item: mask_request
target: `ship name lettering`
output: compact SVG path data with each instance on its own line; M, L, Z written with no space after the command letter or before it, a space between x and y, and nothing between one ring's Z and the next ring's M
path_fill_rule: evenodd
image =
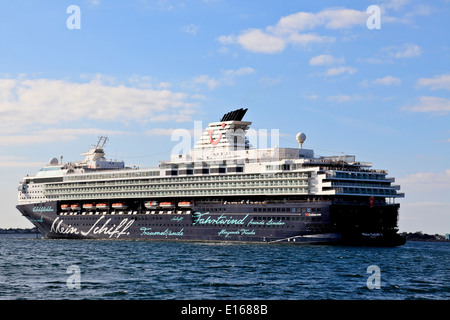
M275 221L272 219L268 221L267 224L268 225L283 225L286 223L283 221Z
M164 231L151 231L152 228L145 227L141 227L142 234L140 235L148 235L153 236L151 235L166 236L183 236L184 234L184 228L183 228L179 231L173 231L169 229L167 229Z
M218 232L219 237L220 236L224 236L226 238L231 235L254 235L256 234L254 228L253 230L247 229L241 229L237 230L229 231L226 229L222 229L222 230Z
M81 234L85 236L91 233L91 230L93 234L98 234L102 233L109 236L111 239L114 235L117 239L118 238L122 235L127 234L130 234L125 231L134 223L134 220L123 219L117 226L115 225L109 227L108 224L111 220L111 218L105 221L105 223L100 227L96 226L100 221L104 219L102 215L95 223L90 229L86 232L81 231Z
M240 219L236 219L232 217L233 216L228 217L223 214L216 218L211 218L213 217L209 216L210 213L209 212L203 213L197 212L195 213L196 217L196 222L192 224L219 224L223 225L227 224L234 225L243 225L245 220L249 215L248 214L242 218ZM204 215L208 215L206 219L201 217L206 216Z
M265 223L265 221L254 221L253 219L249 221L247 225L247 226L250 225L264 225Z
M285 222L283 221L275 221L272 219L271 219L267 221L254 221L253 219L248 222L247 226L252 225L285 225Z
M125 231L129 229L134 222L134 220L130 220L126 219L123 220L117 225L107 226L111 219L110 217L101 227L97 226L104 218L102 215L88 231L79 231L78 228L71 226L72 225L63 226L63 220L58 217L53 221L50 232L62 234L73 234L87 236L92 232L94 234L102 234L109 235L110 239L114 236L117 238L125 234L127 235L130 233Z
M54 211L52 207L51 206L43 207L45 206L40 206L38 207L34 207L32 211L35 212L41 212L39 213L48 212L52 212Z
M63 234L79 234L79 232L77 228L70 225L69 225L66 227L61 226L64 220L59 220L59 216L53 221L50 232L53 232Z

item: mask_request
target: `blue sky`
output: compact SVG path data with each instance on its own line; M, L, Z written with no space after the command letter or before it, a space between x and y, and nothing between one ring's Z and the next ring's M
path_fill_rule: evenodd
M303 148L314 148L316 155L355 154L358 160L372 162L375 169L388 169L407 196L401 202L400 232L450 233L450 36L450 1L389 0L355 1L310 1L140 0L30 1L19 0L0 2L0 174L0 198L3 204L0 220L0 227L31 227L30 223L16 211L17 185L23 174L33 174L51 158L63 156L66 161L76 160L103 134L108 134L107 157L122 159L129 165L152 166L169 157L175 142L170 140L172 129L193 129L195 120L207 123L220 120L224 113L242 107L249 108L245 119L252 122L255 129L280 129L280 146L296 148L295 134L301 130L308 136ZM369 29L366 22L370 15L366 11L371 4L380 7L381 29ZM66 10L71 4L80 7L80 29L69 29L66 22L72 15Z

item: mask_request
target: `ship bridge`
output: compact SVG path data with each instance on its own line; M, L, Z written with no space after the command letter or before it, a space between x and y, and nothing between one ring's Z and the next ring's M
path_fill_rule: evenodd
M256 149L251 144L247 134L252 122L242 120L248 109L240 109L230 112L224 115L219 122L213 122L208 125L189 154L178 154L172 155L170 161L160 162L160 167L166 168L171 165L200 164L245 164L258 162L275 161L286 159L313 158L314 154L313 150L292 148L280 148L276 146L272 148L264 148Z

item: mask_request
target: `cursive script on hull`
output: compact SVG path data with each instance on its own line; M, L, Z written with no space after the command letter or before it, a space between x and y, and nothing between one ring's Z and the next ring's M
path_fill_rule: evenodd
M35 206L32 211L35 212L43 213L44 212L54 212L54 209L50 206Z
M65 235L75 235L88 236L92 234L95 235L101 235L101 234L109 236L109 239L113 237L118 238L123 235L130 235L127 231L131 226L134 222L134 220L123 219L118 225L114 224L110 225L111 218L104 221L105 216L101 216L91 227L88 231L83 231L69 224L69 225L64 224L63 220L58 217L53 221L50 232Z
M217 217L212 216L211 217L209 212L204 213L196 212L195 214L194 212L195 221L192 225L209 225L213 224L222 225L244 225L244 223L246 219L249 215L248 214L243 217L240 219L225 215L226 214L221 214L221 215ZM203 216L208 216L204 219Z

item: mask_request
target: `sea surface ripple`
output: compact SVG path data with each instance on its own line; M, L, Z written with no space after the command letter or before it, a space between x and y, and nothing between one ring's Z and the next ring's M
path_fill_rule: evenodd
M163 300L246 299L275 300L319 300L323 299L344 300L410 300L415 299L446 300L450 299L450 243L410 242L401 247L385 248L296 245L288 245L170 242L74 240L51 240L28 236L0 235L0 299L54 300L67 299L136 300L140 299ZM369 288L374 276L378 277L379 288ZM378 266L379 274L370 273L370 266Z

